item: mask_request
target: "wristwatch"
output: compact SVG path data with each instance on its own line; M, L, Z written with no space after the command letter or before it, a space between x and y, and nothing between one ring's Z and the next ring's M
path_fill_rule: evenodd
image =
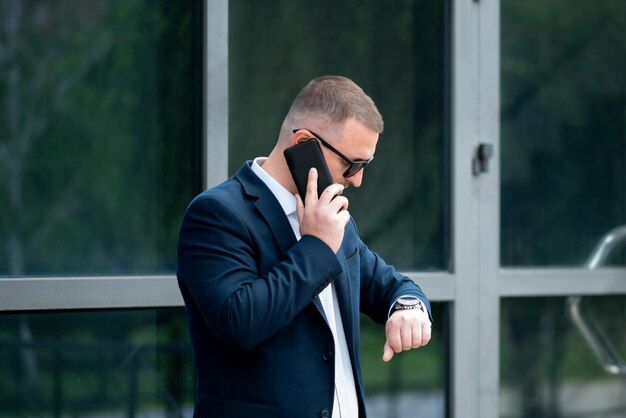
M392 313L398 310L406 310L419 309L423 312L425 312L424 306L422 302L419 298L412 296L404 296L399 298L395 303L392 308Z

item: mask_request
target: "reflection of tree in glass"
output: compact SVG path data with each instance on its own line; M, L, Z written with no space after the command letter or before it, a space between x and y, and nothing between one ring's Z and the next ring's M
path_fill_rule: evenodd
M85 76L110 49L112 42L110 33L103 32L85 48L79 45L95 17L96 7L84 8L83 13L72 13L73 21L69 21L58 3L38 2L35 7L26 7L23 1L4 2L0 15L2 22L0 67L3 83L1 93L3 134L0 138L0 166L3 171L2 191L5 211L0 219L7 256L7 269L0 273L17 276L26 274L26 254L47 240L54 231L56 225L75 213L78 202L75 195L80 182L80 174L66 177L63 185L55 184L54 172L49 172L50 164L33 164L33 159L40 163L47 158L41 155L42 149L57 138L48 135L66 118L70 120L77 104L71 101L70 92L80 84ZM33 205L34 195L46 196L45 213L37 213L39 207Z
M26 7L23 1L5 1L0 11L0 81L1 124L3 128L0 134L0 201L3 209L0 215L0 229L5 252L6 267L0 268L0 273L18 277L26 274L25 259L27 253L49 238L57 224L73 214L78 203L74 194L81 176L76 176L57 189L56 196L47 200L45 216L36 213L37 208L31 206L32 192L31 187L33 168L29 159L39 150L53 122L54 112L68 116L72 105L68 100L67 93L77 85L98 60L110 49L111 39L105 34L97 39L80 58L68 56L65 43L71 42L74 35L64 24L58 25L54 20L62 17L58 3L40 2L34 7ZM26 387L36 393L42 387L36 356L31 349L25 347L20 354L25 369ZM19 337L26 347L33 342L32 333L26 321L19 321ZM76 29L86 30L93 18L87 13L77 13ZM72 58L76 61L75 65L66 65Z
M16 0L2 3L0 11L0 125L8 127L0 132L0 241L0 275L160 273L173 270L175 243L180 214L199 186L196 144L198 132L194 97L199 94L194 74L195 16L193 3L147 2L142 0L83 2L24 2Z
M507 0L502 6L502 98L501 102L502 136L502 264L519 266L554 265L581 266L599 238L611 229L626 222L626 155L624 99L626 43L623 31L626 21L623 2L618 0L578 1L557 0L545 4L519 0ZM625 265L625 251L612 260L616 265Z

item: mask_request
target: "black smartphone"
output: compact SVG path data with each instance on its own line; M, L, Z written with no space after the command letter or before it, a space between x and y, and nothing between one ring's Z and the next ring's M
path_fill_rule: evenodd
M285 149L284 154L287 163L299 193L303 201L305 200L307 183L310 169L314 167L317 169L318 177L318 197L329 185L333 184L332 177L327 166L319 144L315 139L310 139L301 143Z

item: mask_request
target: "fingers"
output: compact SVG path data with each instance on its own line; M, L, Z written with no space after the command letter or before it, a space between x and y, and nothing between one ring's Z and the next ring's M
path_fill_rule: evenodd
M430 342L432 335L432 324L429 319L426 324L424 324L423 328L428 331L427 332L423 332L422 337L422 346L427 344Z
M407 348L403 348L406 350L413 348L418 348L423 345L423 327L421 324L415 323L412 326L411 330L412 338L409 343L411 347ZM404 340L403 343L403 347L405 347L404 344Z
M386 341L384 346L383 353L383 361L387 362L391 360L392 359L394 355L394 351L391 347L387 341Z
M310 168L309 175L307 183L307 189L305 199L305 205L309 206L315 203L318 199L317 186L317 182L318 176L316 168Z
M418 348L421 344L421 328L417 326L413 325L409 325L401 328L400 333L401 344L402 350L409 350L413 348Z
M350 221L350 215L346 209L348 208L348 199L342 196L337 196L343 191L344 186L340 184L334 184L327 187L318 200L317 181L318 178L316 169L312 168L309 172L306 195L304 199L304 203L297 197L296 209L300 225L300 232L301 236L310 235L314 236L322 240L337 254L342 242L346 224Z
M299 223L303 223L302 222L304 215L304 204L299 194L296 194L296 212Z
M431 324L426 314L420 311L412 310L395 312L386 323L386 339L383 356L383 361L389 361L394 355L390 353L397 353L421 347L425 345L430 341L431 335Z
M342 196L336 196L335 198L330 201L329 206L333 208L337 213L343 210L347 210L349 205L349 201L346 197Z
M322 204L328 204L332 201L337 197L342 194L345 187L338 183L334 183L326 188L320 195L319 200ZM343 198L348 200L345 197Z
M432 336L432 326L430 322L431 321L425 321L427 322L422 325L422 345L427 345L430 340Z
M318 183L317 185L318 175L316 168L312 167L309 172L309 176L307 182L307 186L306 195L304 201L305 205L313 204L319 200L321 203L326 205L334 201L336 197L342 194L345 187L339 183L335 183L329 186L324 190L323 190L318 199ZM340 202L345 203L345 209L347 209L348 200L345 198Z

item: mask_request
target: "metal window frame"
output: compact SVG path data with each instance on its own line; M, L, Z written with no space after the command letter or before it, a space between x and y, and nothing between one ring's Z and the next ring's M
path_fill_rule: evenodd
M488 173L477 176L472 175L472 161L476 148L481 142L493 144L496 156L498 152L498 124L497 109L499 69L497 65L499 36L485 37L486 24L490 23L492 33L499 34L497 19L493 20L497 3L454 0L452 8L452 72L451 77L452 135L452 201L453 267L456 274L455 286L456 292L452 303L450 357L451 369L450 417L496 418L498 413L499 337L499 308L497 286L498 243L498 184L499 170L497 158L492 159ZM485 54L488 49L493 54Z
M229 107L228 92L228 0L213 0L206 2L205 9L205 72L203 99L205 111L204 118L204 174L204 187L208 188L216 185L225 180L228 174L228 111Z

